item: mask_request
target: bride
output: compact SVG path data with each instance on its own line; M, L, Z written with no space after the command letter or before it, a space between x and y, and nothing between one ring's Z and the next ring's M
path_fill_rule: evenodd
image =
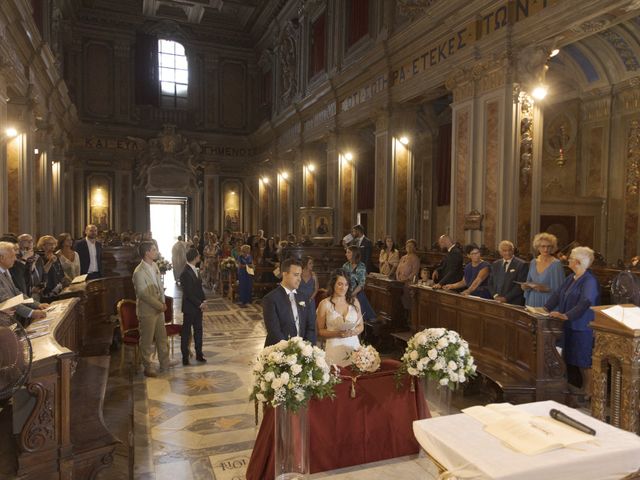
M326 340L325 348L327 363L343 367L349 365L348 355L360 345L358 335L363 331L364 327L359 301L352 295L348 275L344 270L339 269L332 273L328 286L327 297L319 305L317 311L317 329L318 335Z

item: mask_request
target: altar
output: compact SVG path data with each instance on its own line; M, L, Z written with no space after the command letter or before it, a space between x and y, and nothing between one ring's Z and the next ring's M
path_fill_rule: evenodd
M573 409L552 401L545 401L520 405L516 407L527 413L539 416L548 416L550 409L555 408L596 430L595 442L582 443L571 448L563 448L531 456L516 452L505 446L496 438L484 431L483 426L479 421L466 414L461 414L416 421L413 425L413 431L422 448L439 464L440 469L460 479L471 478L478 480L490 479L501 480L608 480L639 477L631 475L640 470L640 436L616 428Z
M421 381L405 376L401 387L397 388L394 375L400 363L394 360L384 359L378 372L358 377L354 385L355 397L351 397L352 379L348 368L341 369L342 382L335 387L336 399L312 400L309 405L310 444L310 469L312 473L330 470L418 453L419 446L411 431L413 421L430 417ZM266 406L246 475L246 480L270 480L274 478L274 409Z

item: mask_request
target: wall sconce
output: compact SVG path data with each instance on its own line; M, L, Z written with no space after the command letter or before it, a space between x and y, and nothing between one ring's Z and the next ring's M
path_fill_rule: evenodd
M407 136L402 136L399 138L399 142L405 146L409 144L409 140Z
M310 172L314 172L315 170L315 165L313 163L309 163L307 166L307 170Z
M349 161L349 162L353 160L353 154L350 152L346 152L344 155L345 160Z
M260 179L263 184L267 185L269 182L269 178L265 176Z
M16 137L18 134L18 132L16 128L12 127L9 127L5 129L5 136L10 139Z
M565 152L565 148L570 139L568 134L566 132L566 126L562 123L558 128L557 133L550 138L550 144L554 150L558 151L558 155L556 159L557 165L561 167L565 165L566 161L564 154Z
M287 180L289 176L287 171L282 171L280 175L281 175L281 177L285 180Z
M34 148L34 155L38 155L40 153L38 148Z

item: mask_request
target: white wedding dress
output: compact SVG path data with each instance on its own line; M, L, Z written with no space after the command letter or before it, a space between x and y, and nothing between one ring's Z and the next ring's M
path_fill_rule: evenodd
M351 364L347 357L355 349L360 345L358 335L342 338L330 338L326 340L325 345L326 359L327 363L336 365L343 367ZM330 331L341 331L354 329L358 323L362 321L354 305L349 305L346 318L336 311L332 303L329 300L326 318L326 328Z

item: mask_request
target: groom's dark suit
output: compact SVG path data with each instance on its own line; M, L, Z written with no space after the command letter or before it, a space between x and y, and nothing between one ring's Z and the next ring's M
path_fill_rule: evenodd
M183 325L181 335L181 350L184 362L189 360L189 350L188 345L192 327L197 360L203 358L202 342L203 328L203 313L200 307L205 300L205 294L202 287L202 281L190 265L186 265L179 279L183 288L182 313L183 311Z
M514 256L510 261L505 272L505 263L503 259L497 260L491 265L491 270L488 288L491 295L494 299L496 295L501 296L506 298L506 302L513 305L524 305L524 298L523 291L520 285L514 282L526 282L528 271L528 264L522 260Z
M297 332L291 302L283 286L279 285L264 297L262 303L264 320L267 331L267 336L265 342L265 346L276 344L281 340L287 340L292 337L299 336L315 345L316 337L316 314L309 302L302 294L295 293L295 299L298 312L300 332Z

